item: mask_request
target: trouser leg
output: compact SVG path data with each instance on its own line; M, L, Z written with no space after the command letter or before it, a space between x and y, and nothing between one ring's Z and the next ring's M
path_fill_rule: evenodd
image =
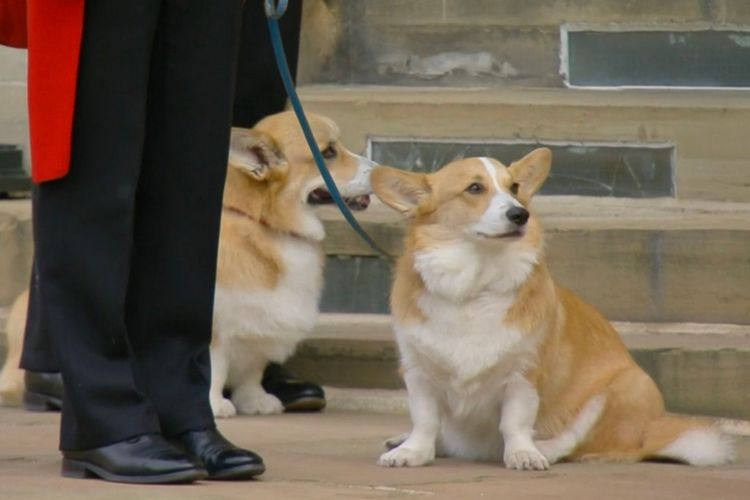
M233 120L234 126L251 127L263 117L283 111L287 98L286 92L281 81L274 58L269 35L262 1L247 1L244 6L241 37L238 61L236 94ZM291 74L296 75L302 7L302 0L290 1L287 11L279 22L284 47Z
M160 1L134 0L90 0L86 2L73 130L70 174L61 180L44 183L38 186L35 219L36 265L39 277L38 310L43 320L43 329L54 346L66 387L61 426L61 448L71 450L98 447L137 435L160 430L157 415L136 379L136 368L127 334L124 312L129 278L135 196L144 143L148 79L152 42L159 15Z
M209 402L210 372L209 355L222 194L226 174L237 46L242 0L167 0L164 4L152 59L143 168L137 189L133 249L127 304L126 323L145 389L159 416L163 431L167 435L214 426Z

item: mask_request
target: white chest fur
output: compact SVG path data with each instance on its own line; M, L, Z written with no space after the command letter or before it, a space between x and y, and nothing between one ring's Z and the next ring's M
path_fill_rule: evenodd
M505 320L506 314L515 301L517 288L526 280L536 262L537 254L530 250L513 250L506 247L503 251L488 252L468 243L464 242L415 255L415 268L424 281L426 290L418 300L417 305L427 319L423 323L402 325L396 323L396 331L405 365L429 371L431 378L440 380L445 388L452 387L462 393L473 392L490 379L496 382L509 374L525 368L530 361L537 341L535 336L508 326Z
M305 336L314 326L318 312L318 305L322 284L322 273L323 265L318 244L288 236L278 236L277 247L282 258L284 269L275 287L271 289L262 288L228 289L217 286L214 317L214 333L223 337L261 337L267 340L284 340L295 343Z

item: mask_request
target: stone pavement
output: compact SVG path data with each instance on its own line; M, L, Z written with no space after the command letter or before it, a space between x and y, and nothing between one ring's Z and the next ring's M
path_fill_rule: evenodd
M248 482L204 482L188 486L141 486L110 484L101 481L65 479L59 476L60 459L56 449L58 415L28 413L18 409L0 409L0 499L50 499L63 500L85 498L112 500L127 499L238 499L429 498L463 499L480 498L545 499L681 499L747 499L750 491L750 439L740 441L740 460L732 466L702 469L670 464L560 464L545 472L518 472L505 470L499 464L462 462L443 459L428 467L405 469L383 469L375 465L383 439L408 429L408 420L406 416L348 412L336 410L320 414L285 415L269 417L241 417L220 422L221 430L236 443L254 449L263 455L270 469L259 480Z

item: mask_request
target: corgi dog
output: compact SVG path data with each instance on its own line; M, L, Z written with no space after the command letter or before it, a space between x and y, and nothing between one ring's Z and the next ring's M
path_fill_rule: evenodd
M324 228L314 207L332 201L293 113L283 112L263 119L252 129L232 129L228 171L224 195L218 258L212 343L210 351L212 376L210 400L215 417L227 417L237 414L270 414L283 412L283 406L278 398L265 392L261 385L263 371L269 361L284 362L294 351L296 346L314 328L323 281L324 254L322 247ZM374 163L349 151L340 143L340 130L334 122L326 117L311 115L308 119L330 173L351 209L366 209L369 203L370 186L369 173ZM223 396L224 389L231 389L231 400Z
M19 368L23 345L23 341L28 305L28 290L19 295L11 306L6 325L7 337L7 348L5 361L0 376L0 406L16 406L21 404L25 386L23 370Z
M662 396L653 381L634 361L615 330L596 309L554 283L544 259L542 228L528 205L550 172L551 152L541 147L507 167L489 157L458 160L431 174L412 173L387 167L376 167L370 176L374 192L381 201L410 218L403 255L397 265L390 301L413 427L410 433L385 442L389 450L380 456L379 465L391 467L427 465L437 455L476 460L504 461L506 468L521 470L544 470L557 461L603 460L626 461L661 459L696 465L724 464L733 458L732 440L710 419L666 414Z
M218 256L212 343L210 348L211 368L210 404L215 417L227 417L237 414L269 414L283 412L283 406L279 399L263 390L260 382L268 361L283 362L294 352L296 345L314 328L323 281L324 254L322 248L325 228L316 214L315 206L332 202L293 113L284 112L262 119L253 129L233 129L224 195ZM370 191L369 173L374 163L349 151L340 143L340 130L330 118L310 114L308 119L329 170L350 208L360 211L368 207ZM23 292L14 303L8 319L8 356L0 376L0 404L20 405L24 389L24 371L18 368L27 314L28 292ZM231 389L231 400L224 397L224 389Z

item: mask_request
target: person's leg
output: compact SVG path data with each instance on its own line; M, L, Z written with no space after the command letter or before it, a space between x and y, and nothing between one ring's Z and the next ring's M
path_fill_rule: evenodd
M229 442L216 430L209 401L210 371L209 353L222 196L227 166L237 42L242 0L166 0L156 42L150 80L147 134L143 168L137 191L134 241L127 304L126 322L144 388L157 411L164 434L204 464L211 479L240 479L254 477L266 470L262 459L251 451L238 448Z
M29 301L27 319L24 337L24 345L21 362L21 368L36 372L59 372L59 364L57 360L54 347L48 334L43 330L39 304L39 278L36 259L33 260L29 288ZM36 209L32 208L33 214ZM32 202L33 207L36 203Z
M24 378L23 407L30 411L61 411L63 395L63 385L62 378L59 372L59 366L52 341L48 333L43 329L39 303L39 278L36 261L34 260L30 279L26 327L24 333L22 357L19 365L25 369Z
M262 1L249 1L244 5L237 73L236 96L234 101L233 124L239 127L251 127L264 117L284 110L287 96L278 72L271 45ZM290 1L286 12L279 22L284 47L291 74L296 76L302 8L302 0Z
M227 165L237 40L239 33L241 0L166 0L156 41L150 79L147 129L143 165L137 191L133 250L125 321L146 392L156 409L165 435L175 435L188 430L215 427L209 402L210 368L209 352L222 195Z
M34 227L37 270L39 275L35 314L41 314L43 334L48 334L54 346L66 386L61 428L61 450L80 450L96 448L142 434L160 432L158 417L136 381L124 316L126 291L129 278L135 190L141 162L145 123L145 107L151 46L159 12L159 1L86 1L73 131L70 173L61 180L44 183L38 186Z

